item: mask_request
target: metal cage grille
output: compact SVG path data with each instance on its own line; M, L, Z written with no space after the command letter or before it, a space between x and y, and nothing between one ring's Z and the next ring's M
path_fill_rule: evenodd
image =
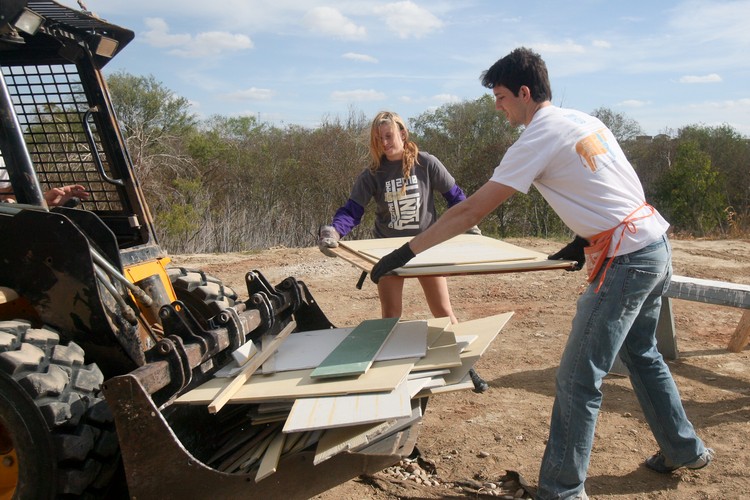
M104 181L97 168L84 129L83 121L90 106L76 67L71 64L4 66L3 72L10 96L14 104L20 127L25 137L31 159L43 191L66 184L81 184L89 191L90 197L82 206L88 210L117 212L123 210L116 186ZM111 177L110 164L102 148L95 121L89 116L88 125L97 147L104 172Z

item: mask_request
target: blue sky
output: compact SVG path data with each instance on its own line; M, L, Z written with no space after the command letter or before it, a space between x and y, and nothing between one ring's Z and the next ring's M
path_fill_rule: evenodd
M120 69L135 75L153 76L178 95L189 100L198 117L250 115L279 126L294 124L312 128L330 116L346 119L350 112L363 113L369 118L382 109L394 110L409 119L446 103L473 100L490 91L479 84L480 73L517 46L527 46L539 52L547 62L553 90L553 104L587 111L605 106L637 121L647 134L657 134L690 124L715 125L727 124L750 138L750 0L577 1L409 0L403 1L231 0L84 0L88 9L111 22L134 30L137 38L104 69L106 74ZM77 0L58 0L77 9Z

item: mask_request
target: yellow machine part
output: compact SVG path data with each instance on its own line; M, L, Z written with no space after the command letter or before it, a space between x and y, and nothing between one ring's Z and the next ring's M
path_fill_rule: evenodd
M176 300L176 296L171 284L169 277L166 270L167 265L171 262L171 258L165 257L156 260L141 263L125 268L125 275L131 282L136 283L151 276L158 275L165 289L169 295L171 301Z
M0 500L9 500L13 497L18 481L18 462L15 450L3 425L0 423Z
M168 256L154 260L140 263L130 266L124 268L124 274L127 279L133 283L137 284L146 280L156 277L166 295L167 302L171 303L177 300L171 281L166 270L167 265L172 261ZM151 324L159 323L156 312L159 306L150 308L145 307L136 300L141 311Z

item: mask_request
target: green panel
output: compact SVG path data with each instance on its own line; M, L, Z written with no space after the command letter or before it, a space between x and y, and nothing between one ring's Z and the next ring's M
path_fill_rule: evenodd
M367 371L400 318L385 318L364 321L350 332L341 342L321 363L311 374L311 378L341 377L359 375Z

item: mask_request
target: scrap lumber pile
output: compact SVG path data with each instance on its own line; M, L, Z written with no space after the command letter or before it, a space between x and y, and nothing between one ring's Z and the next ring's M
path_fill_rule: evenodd
M429 395L474 388L468 373L513 314L511 312L451 325L447 318L418 321L400 321L396 318L366 320L356 327L290 333L294 324L275 336L261 339L260 345L243 346L236 354L234 361L217 372L214 378L178 398L175 403L207 406L208 411L215 414L221 428L215 453L204 460L206 464L224 472L254 474L257 482L275 473L281 459L287 455L314 449L314 465L318 464L340 453L376 449L389 436L420 423ZM382 454L393 454L394 450L383 449Z

